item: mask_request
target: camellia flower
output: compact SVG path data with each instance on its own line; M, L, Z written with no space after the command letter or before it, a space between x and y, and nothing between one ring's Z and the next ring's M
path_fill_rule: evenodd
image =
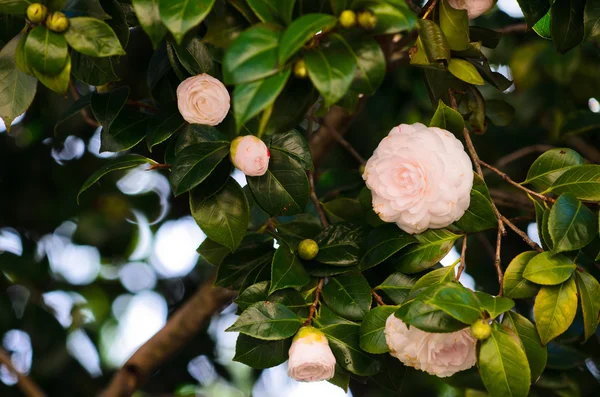
M177 91L177 95L179 112L187 122L194 124L201 124L213 126L217 125L223 121L227 114L230 108L230 96L226 88L221 81L207 74L201 74L188 78L179 84Z
M406 323L391 314L386 321L385 333L386 341L392 356L400 360L404 364L440 377L448 377L457 372L471 368L476 362L476 340L472 337L468 328L453 333L431 333L425 332L413 326L407 328Z
M468 19L473 19L485 13L495 6L496 0L448 0L449 5L456 9L466 10L468 14Z
M251 135L237 137L232 141L230 151L230 158L235 167L248 176L260 176L265 174L268 168L270 153L267 147L263 141L255 136Z
M382 140L365 166L363 177L372 193L373 208L380 218L386 222L395 222L400 228L409 233L419 233L429 228L442 228L461 218L470 205L470 193L473 182L472 163L461 142L451 132L435 127L426 127L421 123L410 125L402 124L393 128L387 137Z
M331 379L335 373L335 368L336 360L329 346L326 336L319 330L310 326L305 326L298 331L289 350L288 372L288 376L296 380L306 382L313 382Z

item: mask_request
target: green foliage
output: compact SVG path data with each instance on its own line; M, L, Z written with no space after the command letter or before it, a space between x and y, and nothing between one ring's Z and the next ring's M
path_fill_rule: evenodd
M537 295L534 307L534 316L538 333L543 344L547 344L551 340L565 332L570 325L574 320L577 308L577 290L575 282L573 278L569 278L568 280L558 285L547 286L543 286Z
M293 336L302 324L301 318L294 313L282 304L266 301L254 304L244 311L232 326L226 331L237 332L259 339L266 340L282 340Z

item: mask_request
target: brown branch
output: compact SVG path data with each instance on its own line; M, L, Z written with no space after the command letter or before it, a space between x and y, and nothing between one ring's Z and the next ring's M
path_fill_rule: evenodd
M82 117L87 124L95 128L99 127L100 125L94 118L90 116L87 110L87 108L83 108L80 112ZM69 83L69 89L72 96L75 101L79 100L80 96L75 86L71 80Z
M460 259L460 263L455 279L459 280L466 266L466 256L467 242L467 238L466 234L463 238Z
M504 205L524 210L529 210L533 209L534 204L530 199L522 195L516 195L512 192L499 189L490 188L489 191L491 196L494 201L501 205L500 202L503 202Z
M310 191L309 194L319 216L322 226L325 227L329 226L329 223L325 213L317 197L315 192L314 173L311 171L307 171L309 182Z
M509 25L500 29L495 30L503 34L518 33L523 33L527 32L527 24L525 23L517 23L519 24L515 24Z
M130 105L145 109L153 111L157 111L157 108L153 106L139 101L128 99L127 102L128 105Z
M304 324L306 327L306 325L310 325L315 315L316 309L319 303L321 292L323 288L325 279L321 278L318 283L315 292L315 298L309 309L309 315L307 319Z
M386 306L385 302L383 301L382 297L373 290L371 292L373 297L379 306Z
M495 166L500 169L504 167L510 163L528 155L533 153L544 152L554 148L555 147L551 145L539 144L534 144L536 145L527 146L506 155L502 157L496 161Z
M184 346L199 332L208 325L212 316L231 301L235 294L232 290L213 286L214 274L171 316L164 327L136 351L130 359L116 372L107 388L101 393L99 397L129 397L140 387L144 384L147 380L163 363Z
M362 165L366 164L366 160L361 156L347 140L334 128L329 127L329 132L339 144L343 147Z
M503 272L501 266L501 247L503 232L498 228L496 244L495 256L494 261L494 265L496 269L499 283L499 291L498 296L503 296L503 287L504 277Z
M38 385L28 376L20 372L15 368L13 364L10 356L8 352L1 347L0 348L0 363L6 366L6 367L11 373L17 377L17 386L25 396L30 397L46 397L46 395Z
M525 192L544 201L552 203L556 201L555 199L536 192L523 186L520 184L512 180L508 175L494 167L490 165L479 159L478 158L478 162L485 167L489 169L501 177L505 181Z
M146 171L161 169L171 169L171 164L152 164Z
M543 252L543 249L536 243L527 236L527 234L520 229L509 220L507 218L503 217L503 219L504 223L508 226L517 234L530 246L535 250L539 252Z

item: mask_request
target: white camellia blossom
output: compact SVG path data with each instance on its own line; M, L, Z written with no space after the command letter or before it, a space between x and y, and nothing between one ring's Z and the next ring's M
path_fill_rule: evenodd
M468 328L453 333L431 333L425 332L413 326L407 327L405 323L392 314L387 318L385 332L386 342L392 356L400 360L404 364L440 377L448 377L457 372L471 368L476 362L476 340L472 337Z
M383 221L396 223L400 228L409 233L419 233L429 228L442 228L461 218L470 205L470 193L473 182L472 163L461 142L451 132L435 127L428 127L419 123L411 125L402 124L392 129L387 137L383 139L367 162L363 176L367 186L372 191L372 202L374 210Z
M496 3L497 0L448 0L449 5L456 9L466 10L468 14L468 19L474 19L492 9Z
M296 380L306 382L313 382L331 379L335 373L336 360L329 346L326 336L319 330L310 326L303 326L297 333L289 350L288 372L288 376Z
M220 124L227 115L230 108L230 96L226 88L221 81L205 73L188 78L179 84L177 91L177 95L179 112L187 122L194 124L201 124L213 126Z
M241 171L247 176L260 176L265 174L268 168L270 156L269 150L263 141L255 136L251 135L237 137L232 141L230 151L230 158L235 167Z

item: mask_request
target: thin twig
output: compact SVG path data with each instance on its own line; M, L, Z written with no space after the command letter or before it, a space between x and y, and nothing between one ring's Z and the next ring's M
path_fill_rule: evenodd
M158 163L160 164L154 164L150 165L146 171L161 169L171 169L171 164L162 164Z
M534 204L530 199L523 195L515 195L514 192L508 191L503 190L495 188L490 188L489 191L492 198L495 202L504 202L505 206L510 206L521 209L528 210L533 209Z
M466 257L467 241L467 237L466 234L463 238L460 259L460 263L456 276L455 280L459 280L466 266Z
M555 147L551 145L539 144L527 146L508 154L502 157L496 161L495 166L500 169L504 167L510 163L519 159L532 153L545 152L554 148Z
M330 226L328 221L325 213L316 195L315 190L314 175L312 171L307 171L309 181L310 193L310 197L316 209L320 219L322 226L325 227Z
M17 377L17 386L22 392L25 396L30 397L45 397L46 395L38 385L28 376L20 372L15 368L13 364L10 356L8 352L1 347L0 348L0 363L4 365L11 373Z
M503 34L518 33L523 33L527 32L527 24L525 23L519 23L517 24L509 25L495 31L499 32Z
M153 111L157 111L157 108L153 106L139 101L128 99L127 102L128 105L130 105L145 109Z
M80 112L82 117L87 124L95 128L99 127L100 125L94 118L90 116L87 110L87 108L83 108ZM69 84L69 89L72 96L75 101L79 100L80 96L75 86L71 80Z
M366 161L354 148L335 128L329 127L329 132L339 144L345 148L359 163L363 165L366 164Z
M542 200L552 203L556 201L555 199L536 192L523 186L520 184L512 180L508 175L494 167L486 163L480 159L478 159L478 163L489 169L501 177L505 181L525 192L531 195L539 198Z
M321 279L320 279L317 285L315 292L315 297L313 302L310 307L309 311L309 315L307 319L304 324L305 326L310 324L312 321L315 315L316 309L319 303L321 292L323 288L325 279L323 278Z
M420 14L419 12L419 17L422 19L426 19L433 9L434 9L438 2L438 0L429 0L422 8Z
M496 269L499 283L499 291L498 296L503 296L503 285L504 277L503 272L501 266L501 246L503 233L501 232L500 228L498 228L495 254L494 265Z
M386 306L385 302L383 301L382 297L373 290L371 292L373 297L379 306Z
M539 252L543 252L543 249L535 242L528 237L527 234L520 229L509 220L507 218L503 217L502 218L503 222L508 226L517 234L530 246L535 250Z

